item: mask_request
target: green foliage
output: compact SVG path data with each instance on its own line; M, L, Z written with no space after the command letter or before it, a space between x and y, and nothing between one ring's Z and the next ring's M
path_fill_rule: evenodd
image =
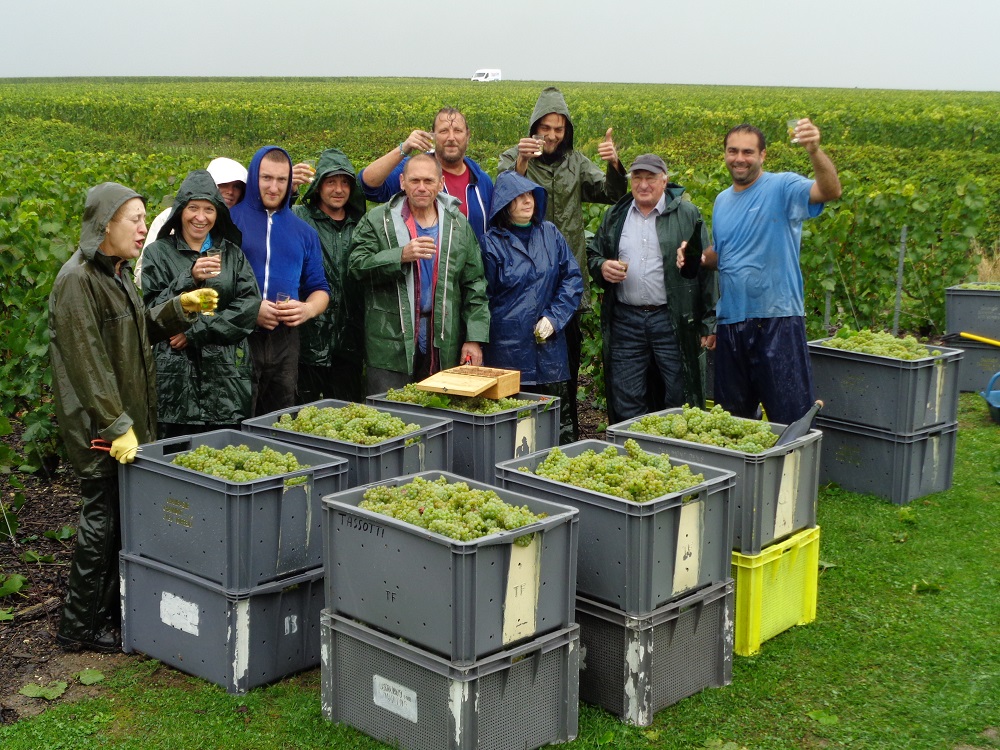
M104 674L98 670L90 668L86 668L77 674L77 677L82 685L93 685L103 681L105 678Z
M13 415L24 424L24 455L0 443L0 473L18 466L33 471L58 449L48 362L47 299L56 273L75 248L87 188L109 179L134 187L147 197L150 215L168 203L185 174L219 154L245 161L264 143L283 144L297 161L333 145L344 149L359 168L384 153L415 127L426 127L443 102L465 111L472 135L469 155L495 175L499 153L522 137L539 88L535 82L505 82L502 88L435 79L88 79L0 82L0 323L5 331L0 347L0 414ZM1000 179L1000 99L996 93L890 91L560 83L572 112L577 148L593 159L606 127L610 125L623 162L653 150L667 159L673 181L683 185L710 224L714 197L730 183L721 156L723 135L734 123L756 122L768 137L768 169L810 172L804 151L785 142L785 121L790 112L812 117L822 129L824 146L841 172L845 194L803 229L802 261L808 330L815 339L840 326L884 328L894 311L897 261L902 227L907 227L901 328L925 335L944 329L944 288L966 280L976 269L968 247L975 238L988 246L1000 231L1000 206L986 198ZM583 314L582 370L593 379L596 406L604 405L599 311ZM596 232L606 206L586 206L586 230Z
M9 574L0 580L0 597L3 597L18 593L24 588L27 583L27 578L19 574Z
M33 684L29 684L21 688L19 693L28 697L35 698L41 698L50 701L55 700L63 695L68 687L68 683L64 681L58 680L45 685Z

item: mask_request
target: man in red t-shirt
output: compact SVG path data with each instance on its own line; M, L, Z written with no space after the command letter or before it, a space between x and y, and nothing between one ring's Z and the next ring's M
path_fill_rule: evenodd
M432 153L441 166L444 179L444 191L460 200L459 210L468 220L481 245L486 232L493 189L492 180L475 161L466 156L470 136L466 117L458 110L447 106L436 113L431 132L418 129L413 130L407 139L362 170L357 178L368 200L384 203L401 190L400 179L410 151L417 150Z

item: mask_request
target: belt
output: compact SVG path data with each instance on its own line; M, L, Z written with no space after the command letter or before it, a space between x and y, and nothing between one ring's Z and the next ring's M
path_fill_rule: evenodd
M624 303L619 303L626 307L628 307L645 312L650 312L657 311L666 307L666 304L658 305L642 305L638 306L632 305L628 305Z

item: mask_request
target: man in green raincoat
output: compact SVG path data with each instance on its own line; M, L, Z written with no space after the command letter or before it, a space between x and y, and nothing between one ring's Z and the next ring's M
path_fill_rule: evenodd
M79 247L57 274L49 300L50 354L58 424L67 452L81 483L82 509L66 599L56 640L65 648L110 651L121 649L118 555L120 549L118 463L131 463L140 444L156 439L156 388L152 344L189 327L196 320L198 311L213 312L218 298L214 290L203 289L174 297L155 308L146 309L134 284L130 260L139 256L146 234L144 198L118 183L103 183L88 190Z
M490 318L480 246L470 225L457 209L457 198L440 192L443 181L440 164L429 154L417 154L408 160L401 183L403 191L364 215L354 234L350 263L351 275L362 282L365 302L365 349L367 365L367 389L370 394L381 393L467 361L474 365L482 365L481 343L489 342Z
M366 210L366 200L351 162L342 150L331 148L320 153L315 175L301 201L291 209L318 232L322 248L324 269L330 289L330 303L326 311L300 326L300 347L297 403L306 403L322 399L335 399L357 402L364 400L364 317L363 302L358 285L349 279L348 263L353 232Z
M502 171L513 169L546 189L548 201L545 219L555 224L566 239L582 271L587 265L585 230L582 206L583 202L612 204L627 193L627 176L620 162L612 137L612 129L608 128L603 140L598 147L598 154L607 164L606 173L587 157L574 148L574 128L565 99L557 88L549 87L541 91L531 116L528 136L500 155L498 169ZM570 366L569 394L571 403L566 405L573 417L574 440L579 433L576 402L577 382L581 353L579 311L565 328ZM586 285L578 310L585 311L591 308L590 289Z

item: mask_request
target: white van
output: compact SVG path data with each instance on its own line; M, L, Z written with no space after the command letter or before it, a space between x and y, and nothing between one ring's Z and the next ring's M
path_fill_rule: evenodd
M501 80L501 69L478 69L472 77L470 81L486 82L497 81Z

